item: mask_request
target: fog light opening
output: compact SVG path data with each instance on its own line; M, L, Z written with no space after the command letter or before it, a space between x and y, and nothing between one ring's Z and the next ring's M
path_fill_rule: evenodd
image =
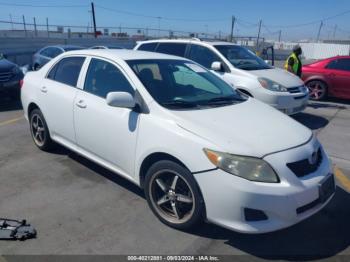
M266 214L263 211L255 209L248 208L244 208L244 210L245 220L248 221L252 222L255 221L261 221L268 220L268 218Z

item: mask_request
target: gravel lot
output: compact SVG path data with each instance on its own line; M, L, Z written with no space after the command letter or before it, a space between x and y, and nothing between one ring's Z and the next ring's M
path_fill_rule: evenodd
M26 218L38 231L38 238L22 242L16 241L0 241L0 255L27 254L185 254L229 254L240 255L236 259L250 258L302 260L327 258L343 254L350 255L350 134L350 103L342 101L311 102L305 112L294 116L296 120L309 127L317 134L337 168L338 187L335 197L324 210L299 224L287 229L272 233L260 235L246 235L232 232L213 225L204 224L190 232L183 232L167 227L157 220L148 207L141 190L129 182L81 157L63 148L59 148L53 153L43 153L35 147L29 134L28 124L23 117L20 104L4 99L0 101L0 217L15 218L19 219Z

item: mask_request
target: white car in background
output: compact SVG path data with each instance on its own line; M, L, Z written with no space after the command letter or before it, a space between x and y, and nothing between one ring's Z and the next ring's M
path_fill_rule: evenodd
M213 70L226 81L233 86L244 93L259 100L264 102L289 115L298 113L304 110L307 105L309 97L309 93L302 80L298 77L284 70L273 67L269 65L251 51L244 47L226 42L218 42L202 41L198 39L162 39L139 42L134 49L139 50L157 52L169 54L184 57L194 61L209 69Z
M25 116L29 120L31 134L34 142L41 150L49 150L55 141L133 182L143 188L150 208L160 220L170 226L182 229L188 228L204 219L236 231L250 233L259 233L277 230L294 224L321 210L335 194L335 184L329 160L320 143L310 130L294 120L269 106L234 90L230 85L203 67L187 59L161 54L129 50L83 50L65 53L49 62L40 71L27 73L23 83L21 95Z

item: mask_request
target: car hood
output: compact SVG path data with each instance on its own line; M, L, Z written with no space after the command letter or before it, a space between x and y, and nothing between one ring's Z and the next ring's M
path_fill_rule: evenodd
M298 146L308 141L313 134L310 130L288 116L265 104L251 98L247 101L234 105L200 110L180 111L170 111L175 117L176 123L182 128L212 143L217 146L216 150L224 150L229 153L233 154L258 157L263 157L268 154Z
M276 82L288 88L291 87L295 87L299 86L304 85L303 81L298 77L289 72L286 71L278 68L274 68L272 69L260 70L256 70L250 71L248 72L258 77L264 77Z
M6 59L0 59L0 72L3 71L1 72L5 71L9 71L13 69L12 68L16 66L15 64Z

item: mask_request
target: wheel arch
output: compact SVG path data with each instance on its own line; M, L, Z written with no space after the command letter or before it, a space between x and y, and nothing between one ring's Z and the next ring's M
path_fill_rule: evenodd
M139 173L139 183L141 188L143 188L146 174L149 168L155 163L162 160L168 160L173 161L181 165L189 170L189 169L182 161L175 157L170 154L163 152L156 152L152 153L146 157L145 157L140 166Z
M32 103L29 103L27 111L28 119L29 119L31 112L35 109L39 109L41 111L39 107L35 102L30 102Z
M140 188L144 189L144 183L146 174L149 168L155 163L159 161L166 160L174 161L175 162L187 169L190 170L182 161L175 157L170 154L163 152L156 152L152 153L146 157L143 160L139 170L139 184ZM203 213L205 220L207 217L206 206L204 201L203 194L199 185L195 179L199 192L203 200L204 214Z

